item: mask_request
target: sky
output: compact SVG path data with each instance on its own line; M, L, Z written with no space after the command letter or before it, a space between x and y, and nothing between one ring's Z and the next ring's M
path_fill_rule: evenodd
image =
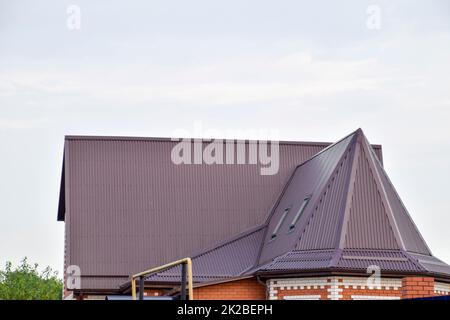
M202 128L201 137L238 138L264 138L264 132L275 132L280 140L319 141L334 142L358 128L362 128L371 143L382 144L385 168L408 210L434 255L450 264L450 198L447 193L450 175L450 2L445 0L417 1L413 0L277 1L198 1L98 1L0 0L0 268L8 260L17 263L22 257L63 272L64 224L56 221L63 151L64 135L76 134L173 137L179 132L190 132L198 137L198 127Z

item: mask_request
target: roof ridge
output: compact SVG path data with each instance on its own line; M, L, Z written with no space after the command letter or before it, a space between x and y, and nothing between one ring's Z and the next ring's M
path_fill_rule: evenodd
M214 140L225 141L233 141L241 143L244 142L257 142L261 141L272 142L277 142L283 145L293 145L316 146L326 146L328 147L339 142L317 141L289 140L260 139L252 139L246 138L244 139L235 137L233 138L201 137L156 137L150 136L146 137L142 136L119 136L97 135L78 135L65 135L64 140L84 141L88 141L92 140L97 141L141 141L164 142L178 142L184 139L194 141L201 140L204 142L210 142ZM373 144L372 147L377 148L381 148L381 144ZM342 140L348 136L355 133L359 129L354 132L341 139Z
M252 139L228 138L194 137L154 137L132 136L111 136L97 135L99 136L91 135L65 135L65 140L83 140L90 141L88 140L107 141L143 141L166 142L178 142L182 140L189 140L196 141L200 140L204 142L210 142L215 140L222 141L233 141L241 143L244 142L259 142L257 141L277 142L284 145L300 145L323 146L328 146L334 143L331 142L321 141L309 141L287 140L261 139ZM381 145L373 145L377 147L381 147Z
M298 165L295 169L295 170L299 167L309 162L321 154L327 151L336 145L340 143L348 138L353 135L354 135L362 130L361 129L357 129L357 130L351 133L334 143L323 149L314 155L310 158Z
M414 259L414 257L413 257L407 252L402 250L402 254L411 262L417 267L425 271L427 270L422 266L418 260Z
M347 197L344 203L343 211L340 223L340 228L338 233L339 237L338 241L336 244L337 248L341 250L344 249L345 234L347 233L348 220L350 213L350 206L352 202L353 195L357 173L357 163L359 159L361 151L360 146L361 135L362 131L361 130L355 138L353 151L352 155L352 159L351 169L349 174L347 183L346 187L347 193ZM336 253L336 261L333 262L339 263L338 253Z

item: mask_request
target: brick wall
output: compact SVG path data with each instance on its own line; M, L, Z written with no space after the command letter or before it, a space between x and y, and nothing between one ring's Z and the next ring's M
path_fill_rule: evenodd
M268 298L272 300L287 300L291 299L300 300L362 300L385 299L406 299L450 294L450 283L437 282L430 277L380 278L378 283L369 283L366 277L330 276L324 277L290 278L271 279L267 281L267 288L254 278L232 281L194 288L194 299L199 300L264 300ZM145 292L146 296L162 296L167 294L167 290L159 289L147 289ZM77 297L81 299L104 299L104 296L88 296Z
M199 300L246 300L266 300L266 290L265 286L261 285L254 277L249 279L245 279L206 286L202 287L194 288L194 299Z
M144 291L144 295L147 296L164 296L167 292L167 290L161 289L147 289Z
M415 298L434 296L435 295L434 291L435 287L434 283L434 279L430 277L406 277L402 279L402 299Z
M320 300L328 299L328 290L331 286L326 277L316 277L314 278L298 278L276 279L267 281L269 288L269 299L272 300L295 299Z
M373 300L377 299L390 300L396 300L401 299L402 293L401 289L402 287L402 280L398 278L381 278L376 281L366 281L369 279L365 277L344 277L338 279L338 286L340 293L340 299L345 300Z
M333 277L315 277L303 278L273 279L268 281L269 291L269 298L273 300L290 299L305 300L340 300L395 299L400 299L402 295L402 279L383 278L376 284L368 283L367 277L341 277L335 276Z

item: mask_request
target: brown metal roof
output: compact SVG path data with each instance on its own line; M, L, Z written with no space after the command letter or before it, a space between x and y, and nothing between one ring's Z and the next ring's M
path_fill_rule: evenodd
M170 139L156 138L67 136L65 142L58 219L65 221L65 265L79 265L86 280L81 282L84 289L94 289L100 280L102 288L116 288L117 280L136 272L193 254L265 221L295 167L327 147L329 143L293 142L280 142L280 163L278 175L260 175L261 165L174 165L170 159L171 151L177 142ZM381 160L381 147L376 145L375 149ZM248 151L249 141L236 143L244 144ZM204 142L203 147L210 143Z
M450 279L450 266L434 257L431 253L397 194L382 166L361 130L357 131L323 150L296 168L266 223L262 225L265 235L260 247L260 254L253 267L243 274L275 274L326 271L332 272L337 270L365 273L368 266L378 265L383 273L412 274L431 274ZM294 229L289 228L293 218L302 206L305 198L311 199ZM202 260L203 269L214 275L213 262ZM214 262L227 260L229 255L225 252L217 251ZM234 245L235 250L239 250L239 246ZM271 236L277 230L276 237Z
M299 245L308 249L325 249L334 247L334 243L327 244L323 247L319 244L315 243L317 239L323 239L330 236L331 231L330 229L322 230L324 232L319 233L314 224L309 223L313 211L323 211L319 206L323 202L324 193L331 181L331 177L335 172L340 160L348 151L348 147L353 139L353 135L350 135L315 156L304 163L297 167L290 181L268 223L268 230L259 261L260 265L284 253L288 250L294 248L301 234L307 232L306 237L301 241ZM305 210L298 221L296 228L293 230L289 230L290 225L303 203L305 198L310 196L311 198ZM283 212L290 207L288 215L278 232L277 237L272 240L271 236L275 227L280 220ZM332 203L323 216L328 220L332 215L338 215L338 203ZM317 227L321 228L326 225L321 222L319 217L319 224ZM305 228L312 230L312 235L305 230ZM335 224L326 224L331 228L335 227ZM331 237L335 236L335 232ZM343 194L341 191L341 198Z
M295 270L295 264L291 261L286 265L286 256L279 256L284 247L284 254L295 251L299 254L335 251L329 257L327 269L348 269L365 271L371 263L380 266L383 272L391 271L424 273L433 271L430 267L426 268L424 262L435 259L420 234L374 153L362 131L359 130L328 148L304 164L298 167L268 224L268 236L279 219L281 211L289 205L296 209L310 191L313 197L294 231L288 232L289 221L285 222L278 237L273 242L266 236L259 264L269 262L270 269L282 270L283 264ZM299 270L310 268L323 268L326 261L321 258L318 262L313 254L311 259L298 263ZM304 170L314 173L312 181L305 176ZM414 253L425 257L422 261L413 259ZM449 270L445 262L438 271ZM317 162L317 170L311 163Z
M281 212L287 207L298 208L307 194L311 194L311 200L298 225L291 233L288 229L290 221L287 219L280 230L280 235L273 241L266 237L260 260L260 264L275 257L280 253L274 248L292 248L298 250L348 249L366 249L389 250L396 249L428 255L431 254L391 184L387 185L381 177L388 178L383 168L373 155L372 149L361 130L359 130L323 151L317 156L297 168L268 225L268 235L279 220Z

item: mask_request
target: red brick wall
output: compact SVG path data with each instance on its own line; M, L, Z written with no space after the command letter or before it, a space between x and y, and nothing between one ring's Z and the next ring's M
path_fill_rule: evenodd
M335 277L333 284L331 279L315 277L311 283L309 279L303 279L308 282L298 284L295 278L294 283L280 284L280 280L269 281L276 287L271 287L273 291L269 291L271 299L275 298L281 300L288 296L320 296L321 301L329 299L332 292L337 292L339 300L351 300L353 296L362 296L359 298L382 297L396 297L405 299L432 296L436 296L434 279L430 277L404 277L403 279L389 280L384 279L382 285L371 289L362 281L351 282L352 278L343 278ZM238 280L194 288L194 299L199 300L264 300L267 298L266 293L266 287L253 278L248 279ZM150 289L145 291L148 296L162 296L167 294L167 290L161 289Z
M148 296L164 296L166 294L167 290L161 289L146 289L144 292L145 295Z
M434 279L430 277L406 277L402 279L402 299L415 298L426 297L435 295L434 290Z
M194 288L194 299L198 300L266 300L266 287L259 283L254 277L250 279L246 279L212 285L196 288Z

